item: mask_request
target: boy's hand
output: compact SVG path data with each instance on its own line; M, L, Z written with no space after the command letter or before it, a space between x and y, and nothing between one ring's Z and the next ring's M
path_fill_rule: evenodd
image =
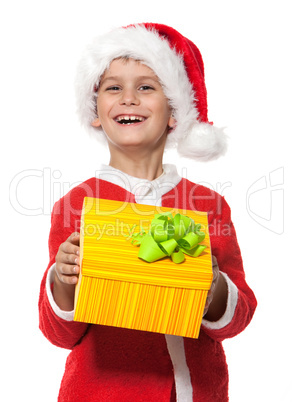
M205 316L213 299L214 294L219 278L219 268L216 257L212 255L212 262L213 278L210 290L208 292L207 298L204 311L203 316Z
M56 279L65 284L74 285L76 284L78 279L78 275L80 271L80 260L79 256L80 250L79 244L80 238L80 234L74 231L65 242L60 245L56 258L55 275L55 279Z
M226 309L228 296L228 289L227 284L223 276L219 273L219 268L216 257L212 255L213 281L207 297L206 304L203 317L207 320L215 322L219 320L223 315Z

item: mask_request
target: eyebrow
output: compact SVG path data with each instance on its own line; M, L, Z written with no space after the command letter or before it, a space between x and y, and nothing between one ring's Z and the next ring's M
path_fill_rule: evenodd
M157 77L153 74L153 76L146 75L144 76L139 76L138 75L137 80L144 80L149 79L158 83L159 83L159 81ZM104 82L111 81L116 81L120 79L122 77L116 76L110 76L103 79L101 79L100 84L101 86Z

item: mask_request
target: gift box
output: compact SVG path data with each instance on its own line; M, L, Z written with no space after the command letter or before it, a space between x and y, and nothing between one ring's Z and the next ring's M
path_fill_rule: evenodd
M195 211L153 206L85 197L81 216L80 239L80 261L81 270L75 292L75 309L74 320L88 323L104 325L197 338L199 334L207 294L212 282L212 263L207 213ZM200 224L205 237L202 243L204 250L199 257L186 254L183 262L175 263L167 255L153 262L148 262L138 257L139 249L132 240L141 233L151 233L151 222L160 214L170 214L174 216L178 214L189 217L196 225Z

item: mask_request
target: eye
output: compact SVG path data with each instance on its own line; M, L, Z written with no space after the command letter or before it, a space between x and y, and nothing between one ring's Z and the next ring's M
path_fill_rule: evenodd
M139 87L139 90L144 91L154 90L154 87L153 87L149 85L143 85Z
M111 86L106 88L106 91L116 91L120 90L120 87L115 85L113 85Z

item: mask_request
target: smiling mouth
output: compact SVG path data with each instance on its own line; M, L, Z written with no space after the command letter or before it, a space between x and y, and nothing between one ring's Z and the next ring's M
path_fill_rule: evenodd
M140 123L146 120L146 118L141 116L131 115L119 115L121 116L117 116L114 120L118 123L124 125L128 125Z

